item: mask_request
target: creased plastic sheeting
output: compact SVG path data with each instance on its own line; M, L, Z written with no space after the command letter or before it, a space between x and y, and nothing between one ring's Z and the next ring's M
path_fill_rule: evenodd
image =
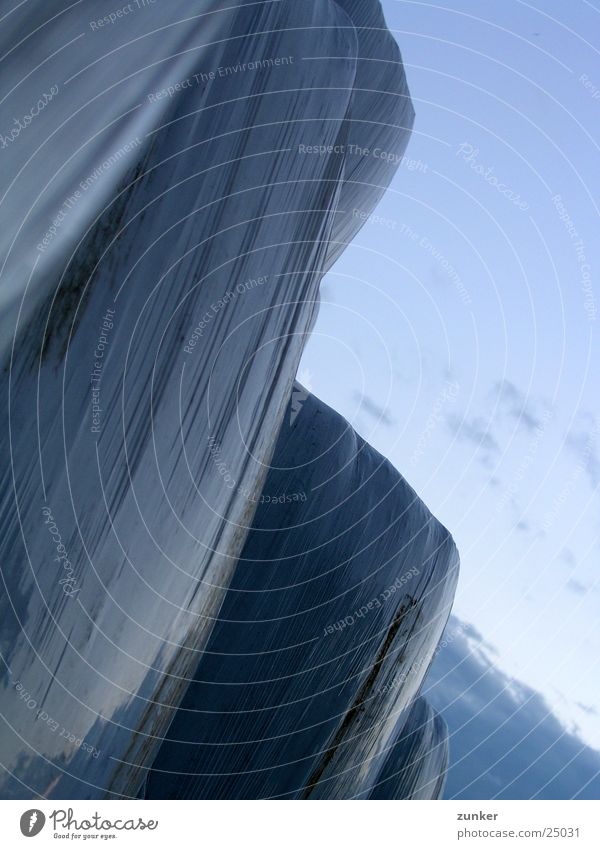
M437 799L442 797L447 773L449 753L447 725L441 716L433 710L424 698L419 698L415 702L403 727L398 740L387 753L383 767L375 785L365 797L371 799Z
M173 105L172 99L189 100L189 90L179 88L173 96L158 94L191 81L194 87L206 85L202 74L218 74L230 38L234 67L251 58L250 44L240 46L246 34L281 24L291 6L315 8L314 25L349 29L345 40L358 39L358 56L349 135L339 158L347 160L348 183L344 188L341 208L349 212L337 219L326 263L329 267L364 221L357 211L368 215L392 178L409 137L414 115L397 44L387 30L379 3L371 0L274 0L176 0L142 6L116 18L113 0L88 0L70 5L62 0L45 0L44 4L20 3L3 18L0 38L2 78L13 83L0 100L0 207L4 212L0 238L0 352L9 349L18 315L22 323L39 308L40 300L52 290L54 268L62 269L68 256L104 205L110 202L128 170L138 163L149 133L162 124ZM343 87L338 93L340 105L349 97L344 71L333 66L348 61L345 48L336 53L337 38L323 29L312 39L304 37L305 54L294 59L321 65L321 84ZM243 97L247 84L238 70L232 78L235 95ZM65 212L55 234L47 238L55 218ZM289 32L285 42L296 50L302 45ZM323 73L324 66L331 67L333 74ZM263 57L260 47L254 59ZM34 265L37 271L28 284Z
M328 258L329 264L333 263L356 234L380 199L402 161L412 130L415 114L398 45L387 28L380 3L361 0L336 0L351 18L356 30L359 50L347 140L345 147L345 177L340 196L340 206L347 214L336 216Z
M352 798L375 786L423 679L450 612L458 573L458 556L451 538L393 466L360 438L342 417L296 384L283 424L252 528L208 644L145 787L147 798Z
M117 11L113 0L86 0L82 3L68 3L63 0L46 0L42 3L16 3L13 11L4 15L0 32L0 67L5 84L0 103L0 208L3 214L0 237L0 351L10 347L19 309L21 323L33 314L54 285L52 270L64 267L70 253L103 206L110 202L128 170L139 161L148 133L161 124L173 105L170 97L154 98L156 92L173 86L200 70L218 68L225 44L224 37L234 28L240 0L171 0L138 8L107 23L101 20ZM43 245L54 220L66 209L56 233ZM37 272L27 285L35 263Z
M112 195L110 206L69 261L68 248L47 300L19 325L18 344L2 375L3 459L0 501L0 560L4 590L0 603L3 670L0 698L3 764L0 796L71 798L137 794L142 766L150 761L209 633L250 522L312 314L342 177L343 161L338 157L299 155L297 146L344 143L346 116L355 73L356 39L347 17L334 2L250 4L224 17L217 66L232 67L283 56L294 61L230 74L184 90L171 99L167 126L157 127L144 146L144 159ZM335 63L301 61L315 50L347 58ZM86 77L91 98L104 64L116 61L108 56ZM203 32L195 20L190 31Z

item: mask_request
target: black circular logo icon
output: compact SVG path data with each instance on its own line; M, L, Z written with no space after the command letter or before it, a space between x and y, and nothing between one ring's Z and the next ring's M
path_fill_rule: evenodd
M45 815L40 809L31 809L22 814L20 821L20 828L23 835L27 837L33 837L40 833L44 826L45 822Z

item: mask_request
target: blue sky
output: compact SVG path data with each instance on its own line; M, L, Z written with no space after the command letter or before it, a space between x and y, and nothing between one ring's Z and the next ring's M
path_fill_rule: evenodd
M588 746L558 720L540 693L503 673L496 665L494 650L474 627L452 616L425 687L425 694L449 725L451 758L444 798L489 799L598 799L600 795L600 752Z
M580 0L568 5L552 0L532 4L513 0L498 5L457 0L437 4L384 0L385 15L401 46L417 117L405 159L377 211L324 281L322 311L300 368L299 379L338 411L395 464L454 535L461 554L462 572L454 610L459 619L472 623L494 649L493 662L499 673L534 689L563 726L599 750L600 659L598 559L599 552L600 414L598 400L598 312L600 300L597 199L600 195L600 5Z

